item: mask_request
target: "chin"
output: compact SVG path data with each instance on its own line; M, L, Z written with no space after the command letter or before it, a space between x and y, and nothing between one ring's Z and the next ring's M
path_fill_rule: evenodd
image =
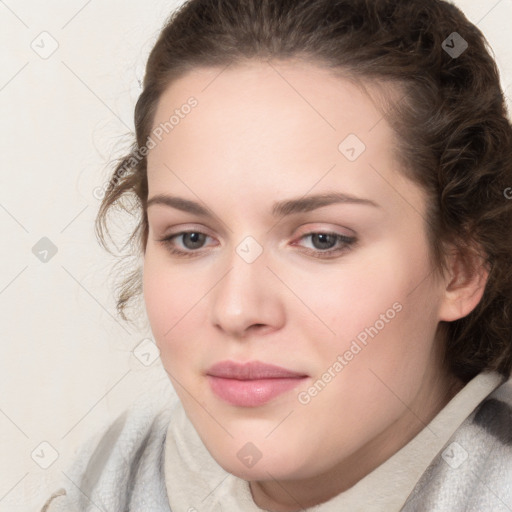
M309 478L312 474L312 462L304 458L298 458L295 450L287 450L282 446L267 446L259 450L251 443L247 443L241 446L224 447L217 447L218 451L209 449L212 456L219 465L226 471L238 477L248 481L263 481L275 479L283 480Z
M259 461L251 468L247 467L236 458L228 460L217 461L224 470L239 478L249 481L264 481L276 479L281 480L286 480L290 479L301 478L297 471L297 468L293 468L288 464L284 465L281 463L264 462L263 459Z

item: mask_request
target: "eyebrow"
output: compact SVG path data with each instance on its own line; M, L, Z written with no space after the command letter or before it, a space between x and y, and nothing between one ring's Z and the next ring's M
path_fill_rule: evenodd
M277 217L291 215L300 213L309 212L328 205L341 203L346 204L364 205L379 208L381 206L369 199L361 198L352 195L341 193L326 193L281 201L273 204L272 211L272 216ZM200 216L208 217L212 216L209 209L194 201L175 196L160 194L153 197L147 201L146 207L156 204L164 205L170 207L186 212Z

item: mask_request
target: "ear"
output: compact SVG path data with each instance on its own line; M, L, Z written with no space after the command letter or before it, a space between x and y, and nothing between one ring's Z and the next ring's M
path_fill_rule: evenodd
M440 306L439 315L439 320L452 321L465 317L474 310L480 301L483 295L489 274L489 270L484 257L476 251L471 251L467 257L463 258L458 250L452 249L448 259L449 263L449 274L444 281L444 297Z

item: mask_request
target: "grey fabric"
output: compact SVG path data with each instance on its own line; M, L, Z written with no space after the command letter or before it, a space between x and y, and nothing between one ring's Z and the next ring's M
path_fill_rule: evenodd
M138 401L130 408L122 413L105 432L99 433L88 440L80 450L70 467L64 471L62 488L53 493L40 512L171 512L166 490L164 474L164 448L166 433L170 419L170 407Z
M424 511L477 512L487 511L498 512L512 512L512 383L508 381L500 386L481 403L454 434L445 447L435 458L420 479L402 508L402 512L420 512Z
M105 433L92 439L82 450L63 482L63 488L56 491L42 508L42 512L171 512L166 491L164 469L164 446L171 408L155 409L138 405L120 416ZM400 512L512 512L512 383L508 380L496 388L458 428L424 473L403 506Z

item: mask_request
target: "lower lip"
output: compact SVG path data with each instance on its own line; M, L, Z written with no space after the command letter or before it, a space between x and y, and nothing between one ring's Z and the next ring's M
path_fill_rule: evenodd
M279 395L288 391L294 388L304 381L308 377L292 378L272 378L253 380L241 380L208 376L209 383L213 392L221 399L235 406L248 407L255 407L263 405Z

